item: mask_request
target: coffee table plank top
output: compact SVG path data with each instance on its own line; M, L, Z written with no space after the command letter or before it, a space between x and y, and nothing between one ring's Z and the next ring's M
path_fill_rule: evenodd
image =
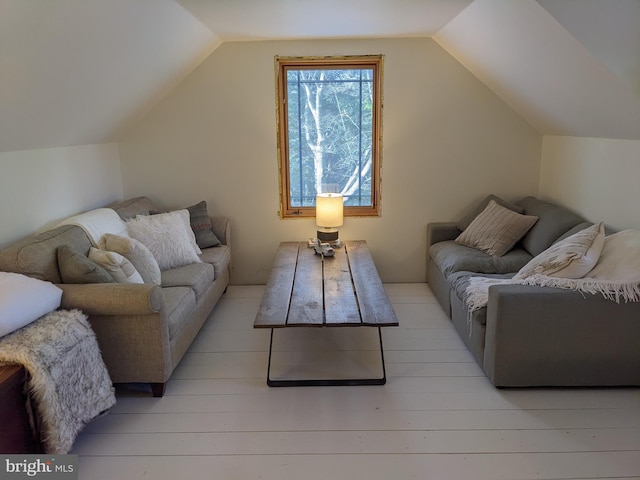
M365 241L346 241L343 248L337 249L334 257L323 258L315 254L314 249L308 247L306 243L290 242L281 242L254 324L255 328L272 328L294 326L397 326L398 321L381 282Z
M325 310L326 316L325 320L326 324L331 326L335 325L350 326L357 325L361 323L360 311L353 286L348 256L339 252L334 257L328 258L323 260L324 272L324 292Z
M351 272L355 289L359 300L362 323L366 325L376 326L383 325L387 326L399 324L398 320L385 291L367 247L365 241L348 241L345 246L351 265L357 265Z
M287 324L291 326L322 326L324 322L322 264L321 258L315 255L314 249L310 249L305 244L300 244L298 254L294 285L290 303Z
M282 242L276 254L276 258L272 267L268 283L269 287L265 291L254 325L257 326L283 325L286 323L292 291L298 250L300 246L298 242Z

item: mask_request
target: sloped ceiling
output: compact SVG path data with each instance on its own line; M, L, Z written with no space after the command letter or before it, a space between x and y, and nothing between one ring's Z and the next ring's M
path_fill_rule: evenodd
M640 31L640 0L558 0L538 2L531 0L475 0L472 4L436 34L433 38L543 134L626 139L640 139L640 77L632 64L640 62L640 42L626 43L638 38ZM617 28L624 34L612 34ZM605 16L602 6L609 10Z
M153 0L0 0L0 152L116 141L122 131L179 82L223 41L269 39L332 38L430 36L543 134L640 139L640 0Z
M197 18L226 41L247 40L321 38L388 37L409 36L431 36L444 26L472 2L472 0L234 0L177 0Z
M114 139L119 131L182 78L220 44L219 39L174 0L0 0L0 151L8 151L100 143Z

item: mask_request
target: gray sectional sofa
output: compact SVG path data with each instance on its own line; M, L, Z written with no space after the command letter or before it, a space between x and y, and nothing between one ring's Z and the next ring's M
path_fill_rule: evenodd
M432 223L427 226L428 246L427 281L443 309L451 319L459 335L493 384L498 387L575 386L640 386L640 302L615 302L599 294L592 295L572 290L533 285L503 284L490 286L486 306L470 313L467 303L467 287L471 277L510 278L529 261L559 240L591 225L583 217L558 205L528 196L513 205L490 195L472 212L458 222ZM495 257L474 248L459 244L455 240L492 198L519 213L537 216L538 220L519 242L503 256Z
M58 259L58 247L69 246L82 255L88 255L93 244L84 229L76 225L62 225L41 233L31 235L0 251L0 271L15 272L54 283L63 290L61 308L78 309L87 314L98 341L106 365L113 383L150 383L153 396L163 396L167 381L205 322L228 285L230 277L230 225L227 217L210 217L211 230L222 245L202 249L199 262L162 270L160 283L64 283ZM139 197L109 205L123 219L149 214L158 209L148 197Z

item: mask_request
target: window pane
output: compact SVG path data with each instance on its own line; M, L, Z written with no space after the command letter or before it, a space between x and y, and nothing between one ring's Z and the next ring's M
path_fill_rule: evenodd
M330 190L344 195L346 206L372 206L371 171L372 154L371 149L372 135L373 69L337 69L327 70L291 69L287 71L287 78L290 198L291 207L314 206L316 193Z

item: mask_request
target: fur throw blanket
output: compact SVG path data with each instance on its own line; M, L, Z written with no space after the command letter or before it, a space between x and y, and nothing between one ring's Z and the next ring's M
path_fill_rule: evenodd
M612 235L606 238L600 257L592 270L584 278L564 278L536 273L525 276L516 274L513 279L496 279L484 277L472 277L466 290L467 300L467 306L470 313L486 306L488 299L488 290L491 285L506 284L512 284L546 286L573 290L586 294L600 294L609 300L616 301L635 302L640 301L640 232L633 230L625 230ZM521 271L527 270L526 265Z
M109 410L116 403L114 389L104 363L94 334L84 314L77 310L58 310L45 315L34 322L0 339L0 362L22 364L29 373L28 390L42 424L40 427L45 453L56 454L65 454L70 451L77 435L88 422Z

